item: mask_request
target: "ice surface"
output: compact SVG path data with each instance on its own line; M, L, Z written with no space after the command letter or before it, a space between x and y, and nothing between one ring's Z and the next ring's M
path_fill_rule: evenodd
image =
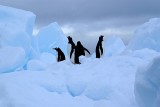
M73 81L68 81L67 87L68 91L73 97L78 96L79 96L83 93L86 88L86 83L80 80L74 81L76 80L71 80Z
M40 54L38 44L38 40L37 36L32 36L31 39L31 43L32 47L31 48L30 59L39 59L40 58Z
M159 37L160 31L160 19L158 18L152 18L154 19L150 19L149 22L146 23L141 26L136 30L133 38L129 44L128 47L129 49L136 50L146 48L152 49L158 51L160 51L160 35Z
M126 56L117 56L115 57L100 59L91 59L83 60L81 65L74 65L69 62L71 61L66 61L58 63L57 62L48 64L45 65L45 69L41 68L44 64L40 63L39 61L33 60L30 61L28 66L30 70L26 71L17 72L0 75L0 85L1 93L4 93L0 99L0 106L9 105L14 105L17 107L26 105L24 106L36 107L34 106L42 107L46 104L48 106L55 106L60 107L65 104L65 106L69 107L76 104L78 105L75 107L100 107L98 106L104 107L108 106L115 107L123 106L124 107L137 107L136 103L134 99L134 83L135 73L138 66L145 62L139 58L137 58ZM9 100L13 98L15 100Z
M56 61L56 56L52 55L54 54L43 52L45 53L41 53L40 56L40 58L36 59L29 60L27 64L27 70L35 71L39 71L46 70L47 69L47 65L52 64L58 61Z
M27 70L36 71L41 71L46 69L46 64L43 62L39 60L30 60L29 62L28 60L27 69Z
M104 45L105 55L103 55L108 57L117 55L124 51L124 50L126 47L120 37L115 36L111 36L105 41L103 42L105 42Z
M40 60L45 63L47 64L51 64L55 62L57 62L56 58L57 60L56 56L50 53L43 52L45 53L41 53L40 56Z
M113 88L110 87L112 86L107 85L108 83L106 80L108 79L101 79L97 81L96 79L91 82L93 83L90 83L85 92L85 94L87 97L92 99L96 101L96 100L109 99L109 98L113 93Z
M15 69L22 68L25 62L25 55L26 57L24 49L20 47L2 47L4 48L0 48L0 73L9 72L11 72L15 70Z
M131 56L140 58L140 59L144 60L149 61L149 62L153 60L153 58L160 55L160 53L154 50L151 50L147 48L144 48L144 49L133 51Z
M143 107L159 107L160 103L160 89L159 91L160 83L160 57L156 57L149 65L142 68L138 70L136 76L135 89L135 93L136 99L140 106Z
M51 48L55 48L57 47L61 48L61 49L66 56L67 56L67 46L68 42L67 38L62 31L59 25L55 22L51 24L50 24L47 26L42 28L39 32L37 36L38 40L39 51L42 53L43 52L47 52L52 53L56 55L56 51L55 51Z

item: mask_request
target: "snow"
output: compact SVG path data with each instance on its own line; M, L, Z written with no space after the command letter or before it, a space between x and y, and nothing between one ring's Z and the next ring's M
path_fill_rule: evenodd
M5 48L0 48L0 73L9 72L13 71L19 68L22 68L25 62L25 55L26 57L24 49L20 47L3 47Z
M56 55L56 53L57 52L53 51L53 48L59 47L64 53L66 56L67 54L67 48L68 40L67 38L62 31L62 30L58 24L59 23L53 22L55 23L52 23L47 26L42 28L37 35L38 40L38 44L39 50L42 54L42 52L47 52L52 53Z
M128 48L132 50L137 50L145 48L148 48L153 50L160 51L160 35L159 37L160 31L160 18L152 18L154 19L150 19L149 22L147 22L139 27L135 32L135 33L133 38L129 44Z
M62 106L69 107L159 107L160 103L160 93L159 89L160 85L159 71L160 59L159 46L160 40L158 35L159 33L160 24L159 19L152 19L148 22L144 24L136 30L134 37L129 44L127 48L119 37L113 36L106 40L104 46L104 56L99 59L95 58L95 53L90 57L81 56L80 59L81 64L73 64L67 57L67 60L60 62L56 62L57 53L51 48L60 47L66 56L68 56L67 51L67 38L63 33L60 27L56 22L50 24L39 31L38 35L32 37L32 32L36 15L30 12L12 8L4 6L0 6L0 107L64 107Z
M159 78L160 72L159 73L160 69L160 57L158 56L159 57L155 57L151 63L149 63L149 65L142 67L144 68L139 69L136 75L135 90L135 94L137 102L139 103L141 107L159 107L160 103L160 91L159 89L160 85L159 80L160 82L160 76Z
M126 47L120 37L114 36L110 36L105 42L104 47L105 51L105 55L103 56L107 57L108 55L108 57L117 55L124 51Z
M104 107L108 106L115 107L121 106L126 107L138 107L134 99L134 79L136 70L138 66L144 63L144 61L138 58L129 57L125 56L118 56L116 57L106 58L98 60L99 59L94 59L86 60L90 62L83 61L85 62L80 65L74 65L67 61L62 62L58 63L57 62L50 64L43 70L41 69L37 71L37 69L33 69L26 71L16 72L5 74L0 74L0 84L2 91L0 92L6 93L6 97L1 97L0 100L1 101L0 106L6 105L11 104L9 105L14 105L17 107L21 106L32 107L39 106L37 107L42 107L46 104L48 106L55 106L60 107L64 106L69 107L72 105L78 107L100 107L98 106ZM5 100L7 99L15 99L13 100ZM36 65L32 67L36 67ZM112 68L110 67L112 64ZM34 63L37 64L37 62Z
M56 58L57 60L56 56L50 53L45 52L40 54L40 59L41 61L46 63L47 64L52 64L53 62L57 62Z
M152 61L153 58L160 55L159 54L157 51L148 49L146 48L143 49L134 51L133 51L131 56L140 58L140 59L148 61Z
M44 62L37 60L33 59L35 60L32 60L28 61L27 68L27 70L35 71L39 71L47 69L46 68L46 64Z

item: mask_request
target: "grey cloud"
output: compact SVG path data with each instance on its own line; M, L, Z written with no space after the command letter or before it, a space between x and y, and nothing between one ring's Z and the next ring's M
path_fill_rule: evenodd
M107 29L115 29L122 32L120 36L123 38L127 38L127 36L131 36L133 34L124 33L127 31L133 32L136 27L142 24L147 21L151 18L156 17L160 17L160 8L159 3L160 5L160 0L0 0L0 4L3 5L9 6L26 10L34 12L37 16L36 25L39 28L48 24L52 22L57 21L62 27L67 26L73 28L75 33L74 34L79 36L80 38L82 35L86 36L90 33L103 31Z
M108 19L119 17L133 17L146 15L150 15L159 16L160 6L159 7L160 1L158 0L12 0L14 1L8 0L1 0L1 4L19 8L27 10L34 12L37 16L37 23L40 24L45 24L50 22L57 21L60 23L66 23L80 21L84 22L87 21L92 21Z

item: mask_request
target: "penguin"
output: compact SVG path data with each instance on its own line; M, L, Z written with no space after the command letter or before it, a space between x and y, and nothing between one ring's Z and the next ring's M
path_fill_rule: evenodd
M103 46L102 48L103 37L105 36L101 35L100 34L99 40L96 46L96 58L100 58L103 54Z
M78 41L75 49L75 64L81 64L79 60L79 58L81 55L85 56L85 51L87 51L90 55L90 52L82 45L80 41Z
M81 64L79 60L79 50L76 46L75 50L74 59L74 64Z
M72 55L75 51L76 46L72 39L73 38L69 36L67 37L68 39L68 44L70 45L70 49L69 48L68 46L68 50L70 50L70 51L69 54L70 60L72 57Z
M68 54L72 63L75 63L75 52L76 46L72 39L73 38L69 36L67 37L68 39L68 44L67 51L68 49Z
M62 52L60 48L52 48L57 51L58 55L57 60L59 62L65 60L65 56L63 52Z
M89 53L90 55L90 52L82 45L80 41L79 42L78 40L77 45L79 56L83 55L84 57L85 55L85 51Z
M69 36L67 37L68 39L68 43L70 46L70 50L71 50L69 54L70 58L72 62L72 63L77 64L81 64L79 60L79 56L84 55L85 57L85 51L87 51L90 55L90 52L85 48L83 46L79 40L77 43L77 44L76 46L72 39L73 38ZM68 49L69 51L69 46Z

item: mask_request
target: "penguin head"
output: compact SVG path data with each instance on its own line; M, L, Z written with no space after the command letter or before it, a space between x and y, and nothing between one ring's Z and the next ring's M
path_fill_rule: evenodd
M67 39L68 37L68 43L72 43L73 42L72 37L68 36Z
M103 41L103 37L105 36L101 35L100 34L99 41Z
M77 41L77 45L81 45L81 42L79 41Z
M58 52L59 50L59 48L52 48Z
M81 42L79 41L77 41L77 47L81 46Z

